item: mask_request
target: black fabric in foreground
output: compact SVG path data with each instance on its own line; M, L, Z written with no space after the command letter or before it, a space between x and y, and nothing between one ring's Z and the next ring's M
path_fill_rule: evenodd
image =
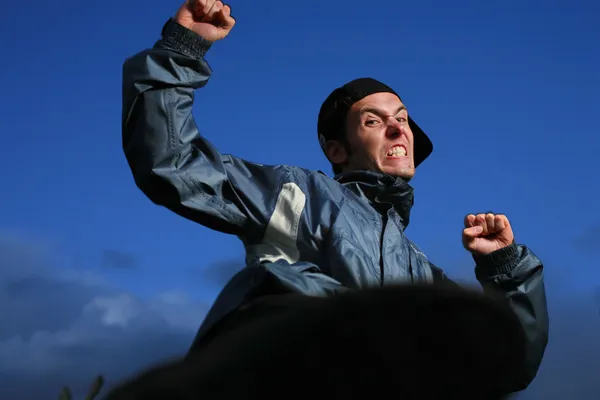
M187 358L149 370L116 388L106 396L105 400L198 399L369 399L385 398L405 399L502 399L514 389L514 380L525 361L524 335L514 314L506 305L479 294L456 287L436 286L400 286L348 292L329 298L316 298L297 295L269 296L259 299L224 322L212 339Z

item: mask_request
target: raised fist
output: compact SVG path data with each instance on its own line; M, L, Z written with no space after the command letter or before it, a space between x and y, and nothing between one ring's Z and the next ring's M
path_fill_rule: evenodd
M462 235L463 246L469 251L474 254L485 255L508 246L514 242L514 235L509 220L505 215L499 214L488 213L486 214L471 214L466 216L464 222L465 228Z
M231 9L228 5L224 5L222 1L210 0L187 0L179 9L175 17L175 21L181 25L189 29L211 42L224 39L229 33L235 24L234 18L230 15Z

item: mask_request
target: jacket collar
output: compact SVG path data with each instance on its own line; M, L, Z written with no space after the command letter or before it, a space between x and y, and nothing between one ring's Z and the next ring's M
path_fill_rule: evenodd
M336 175L334 179L361 197L366 198L371 204L375 208L380 212L385 214L389 208L393 207L400 217L405 228L409 225L410 212L414 202L414 189L403 179L379 172L369 171L351 171Z

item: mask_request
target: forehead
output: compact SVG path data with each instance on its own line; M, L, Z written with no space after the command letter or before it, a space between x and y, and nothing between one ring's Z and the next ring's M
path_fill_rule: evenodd
M389 114L394 114L398 112L399 108L404 107L403 103L395 94L384 92L382 93L375 93L367 96L352 105L350 111L354 113L361 113L368 110L377 110Z

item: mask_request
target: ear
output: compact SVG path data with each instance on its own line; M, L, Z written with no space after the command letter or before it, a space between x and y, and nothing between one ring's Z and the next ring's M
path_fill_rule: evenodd
M328 140L325 145L325 152L330 162L334 164L343 164L347 162L348 156L345 148L341 142L337 140Z

